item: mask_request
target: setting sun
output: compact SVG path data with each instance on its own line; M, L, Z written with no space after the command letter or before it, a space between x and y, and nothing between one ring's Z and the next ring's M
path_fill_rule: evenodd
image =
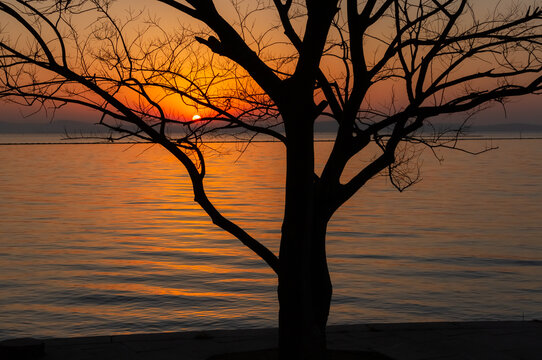
M192 118L193 121L196 121L201 119L201 116L197 114L195 114Z

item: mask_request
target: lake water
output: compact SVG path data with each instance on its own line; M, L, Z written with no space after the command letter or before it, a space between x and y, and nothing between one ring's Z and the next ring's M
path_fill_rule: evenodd
M268 267L234 239L212 225L204 213L193 203L187 176L178 163L156 145L0 145L0 339L20 336L55 337L157 332L222 328L276 327L277 323L276 279ZM384 176L373 180L338 212L329 227L328 250L334 288L330 324L381 322L542 319L542 140L465 141L467 147L499 146L498 150L475 156L457 152L444 152L445 161L441 164L428 154L423 157L422 182L402 193L395 191ZM283 197L284 157L280 143L255 143L240 157L241 144L213 144L206 152L209 156L207 189L219 209L276 252L278 246ZM329 150L330 143L318 143L319 163Z

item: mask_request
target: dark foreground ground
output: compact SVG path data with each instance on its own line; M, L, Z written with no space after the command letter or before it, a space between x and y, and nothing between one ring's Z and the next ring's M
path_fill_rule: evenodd
M352 325L330 326L328 330L328 346L332 350L330 358L334 360L366 359L373 360L384 359L407 360L442 360L477 359L508 360L512 359L535 360L542 360L542 321L525 321L521 322L469 322ZM83 360L164 360L168 359L191 360L218 360L275 359L277 342L276 329L243 330L167 333L161 334L127 335L58 339L49 339L37 341L28 340L19 342L11 341L0 343L0 359Z

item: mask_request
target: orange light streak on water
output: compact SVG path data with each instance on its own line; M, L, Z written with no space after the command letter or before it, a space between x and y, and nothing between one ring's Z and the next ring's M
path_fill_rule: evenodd
M276 279L272 271L237 240L217 229L195 203L186 174L173 158L157 147L114 145L67 145L40 147L25 146L0 148L0 160L4 167L0 177L4 205L0 210L2 251L0 300L5 321L0 329L0 336L25 335L60 336L191 329L276 326ZM423 182L402 194L393 191L385 178L374 179L338 212L329 225L328 252L335 292L330 323L390 321L509 319L522 312L536 314L540 306L539 280L542 275L539 216L542 174L536 165L542 155L538 142L499 143L501 150L476 157L447 153L443 165L430 157L424 157ZM234 145L220 145L222 155L209 158L206 186L217 207L276 252L280 235L283 195L283 160L281 144L255 144L239 158ZM324 160L330 144L318 144L318 162Z

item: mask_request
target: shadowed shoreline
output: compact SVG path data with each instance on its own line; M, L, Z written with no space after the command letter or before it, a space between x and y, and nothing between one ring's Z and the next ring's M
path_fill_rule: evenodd
M450 322L346 325L333 325L328 327L328 347L331 351L330 359L338 360L361 359L377 360L382 359L408 360L421 359L517 359L532 360L539 359L542 352L542 322L538 320L528 321ZM185 360L207 360L276 359L277 329L262 329L230 330L212 330L208 331L87 337L35 340L26 340L26 349L23 341L17 345L14 341L0 342L0 354L3 359L37 359L48 360L71 359L75 360L90 359L100 360L115 359L155 360L179 358Z

